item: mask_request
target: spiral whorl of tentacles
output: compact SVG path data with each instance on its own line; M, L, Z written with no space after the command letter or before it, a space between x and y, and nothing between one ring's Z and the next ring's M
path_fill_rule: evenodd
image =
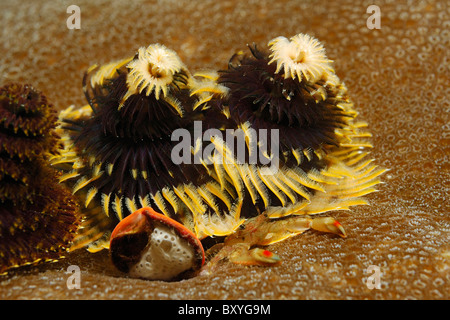
M231 122L234 129L240 131L245 142L244 163L228 143L220 143L227 169L234 182L239 194L246 194L243 207L250 208L244 204L251 201L254 208L263 214L245 223L244 228L226 238L224 247L204 271L208 274L215 262L226 257L235 263L252 264L276 264L280 260L275 254L251 246L270 244L311 229L334 233L345 238L346 234L341 225L331 217L312 217L317 214L335 210L347 210L350 206L368 204L363 196L376 190L375 186L380 183L379 177L385 170L376 166L368 156L367 149L372 147L367 139L372 136L366 129L366 123L357 121L357 115L344 84L340 81L325 54L325 49L317 40L307 35L299 34L290 39L279 37L270 41L268 50L260 50L254 46L250 46L251 55L237 53L230 60L228 70L220 71L215 77L199 75L204 78L201 93L209 96L208 105L221 111ZM265 129L276 135L268 134Z
M104 231L141 207L150 206L187 226L201 238L212 234L223 225L227 234L231 225L235 228L241 221L238 214L232 218L219 212L225 211L229 214L233 209L233 198L226 190L222 190L214 178L209 175L205 164L174 163L172 153L179 141L173 141L171 135L178 129L188 133L190 138L194 136L194 121L204 121L207 111L197 107L203 102L190 91L192 76L174 51L157 44L139 50L135 57L112 63L102 67L94 66L85 74L84 89L89 105L79 109L70 108L62 112L60 129L66 147L61 157L54 157L53 164L66 171L60 180L71 184L74 193L80 195L87 219L84 231L77 240L81 246L104 235L102 239L92 246L91 251L107 245L108 233ZM208 221L211 209L221 214ZM194 145L194 139L184 141L189 147Z
M214 96L209 103L217 108L233 122L236 129L241 129L245 138L247 149L247 156L253 152L262 155L254 165L246 163L236 165L246 191L250 193L253 203L272 218L294 214L298 215L319 213L332 210L346 209L350 206L367 203L362 196L375 190L374 186L381 181L377 178L385 170L377 168L366 156L371 145L366 139L372 135L365 129L366 123L356 121L357 114L349 98L345 85L339 80L325 55L325 50L318 41L306 35L299 34L289 40L283 37L276 38L269 43L269 52L257 50L256 46L250 47L251 55L237 54L230 60L229 69L219 73L215 79L222 93L211 92ZM262 174L260 160L265 158L279 161L276 170L269 174ZM269 133L264 141L261 129L277 132L275 141ZM229 163L238 157L231 151L223 153L230 156ZM268 150L277 150L279 154L272 154ZM276 144L278 148L272 149L272 144Z
M70 192L56 182L58 175L56 171L49 167L48 157L58 153L59 143L59 138L54 131L57 119L56 112L52 105L48 103L46 97L29 85L10 84L0 88L0 273L12 267L60 258L70 246L78 227L79 221L75 203Z
M228 70L198 73L192 76L175 52L159 44L140 49L134 57L89 69L84 78L84 89L89 105L79 109L71 107L60 114L60 128L65 144L65 152L53 162L66 172L60 180L72 185L73 192L81 196L87 223L78 243L82 246L104 235L108 239L106 230L141 207L149 207L184 225L200 239L210 236L240 235L229 237L235 262L246 263L252 260L270 264L277 260L264 252L256 251L249 255L243 253L253 245L273 243L311 228L345 236L345 232L338 222L331 218L312 219L311 215L334 210L344 210L354 205L367 204L362 196L374 191L384 170L377 168L367 156L370 145L365 123L359 122L346 88L336 75L322 45L314 38L300 34L290 39L280 37L271 41L267 50L250 47L251 55L240 53L231 58ZM180 149L179 137L184 137L192 163L173 161ZM100 241L92 246L92 250L108 245ZM132 217L122 229L129 230L131 220L143 221Z

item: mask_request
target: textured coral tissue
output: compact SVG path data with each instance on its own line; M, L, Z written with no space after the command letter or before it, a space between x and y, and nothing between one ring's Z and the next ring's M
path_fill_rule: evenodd
M337 299L450 299L450 281L449 151L450 139L449 115L450 107L450 10L447 1L350 1L344 0L324 2L287 0L279 1L215 1L211 0L191 1L76 1L76 6L70 1L17 1L3 0L0 14L1 32L0 82L2 86L10 82L29 83L45 94L59 112L71 105L82 106L85 102L82 85L83 74L93 64L103 64L128 57L139 48L154 43L160 43L176 51L191 71L226 69L231 56L252 43L265 48L269 41L279 36L291 37L300 33L309 34L322 42L339 78L344 82L360 119L368 123L373 146L370 155L382 167L390 169L383 176L377 192L367 196L370 205L358 206L333 214L345 228L347 238L311 231L268 246L269 250L282 258L282 263L273 267L243 266L224 261L213 274L173 282L149 281L124 277L110 262L107 249L93 254L79 249L56 262L15 269L0 278L0 299ZM79 271L81 278L74 277Z

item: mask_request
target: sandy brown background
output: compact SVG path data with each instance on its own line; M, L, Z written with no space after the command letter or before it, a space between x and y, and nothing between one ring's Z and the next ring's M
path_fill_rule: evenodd
M3 0L0 15L0 82L18 81L30 83L43 91L58 109L85 103L80 83L85 69L94 63L103 63L133 55L139 47L159 42L175 50L192 71L223 68L235 50L247 49L245 44L255 42L263 46L271 39L280 35L289 37L301 32L315 36L323 42L340 78L345 81L362 119L369 121L374 147L372 154L380 165L389 168L379 192L369 196L371 205L335 214L348 233L347 239L311 232L268 247L283 258L283 264L273 268L245 267L224 263L215 274L172 283L124 278L110 263L106 250L93 255L81 250L56 263L22 268L0 278L0 299L329 299L450 299L450 268L449 161L450 127L449 120L450 8L447 1L260 1L171 0L165 1L24 1ZM71 3L81 7L81 30L68 30L66 9ZM373 3L381 8L381 30L368 30L366 8ZM381 289L368 290L366 270L371 264L381 267ZM66 285L69 265L78 265L81 270L81 289L69 290Z

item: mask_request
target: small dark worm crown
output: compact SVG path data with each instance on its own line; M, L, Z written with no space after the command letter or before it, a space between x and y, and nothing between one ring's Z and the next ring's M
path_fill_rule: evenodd
M0 146L0 151L16 156L22 160L32 158L44 153L55 153L58 147L58 136L52 131L56 125L57 116L53 106L48 103L46 97L29 85L10 84L5 86L0 89L0 122L1 128L0 135L2 143Z
M59 142L58 137L53 130L56 125L56 112L52 105L48 104L46 97L29 85L10 84L0 88L0 165L2 181L9 181L1 184L0 200L11 200L16 204L31 196L29 191L39 187L33 183L41 184L33 178L38 174L34 165L29 165L37 159L47 157L51 154L56 154Z
M48 158L58 153L59 143L59 138L53 130L56 126L56 112L52 105L48 103L46 97L29 85L10 84L0 88L0 273L9 268L36 262L40 260L56 259L63 255L69 246L77 229L79 218L76 213L76 206L69 191L55 182L57 178L57 172L49 167Z

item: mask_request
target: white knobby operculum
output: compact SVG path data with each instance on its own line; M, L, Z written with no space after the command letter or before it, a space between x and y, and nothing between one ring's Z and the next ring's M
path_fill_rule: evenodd
M294 79L297 78L299 82L306 80L307 82L314 83L321 79L325 75L335 72L331 64L332 60L329 60L326 55L325 50L321 43L317 39L305 34L299 34L289 39L281 36L274 39L269 42L269 46L271 51L269 64L277 62L276 73L278 73L283 69L285 79L290 78Z
M152 44L146 48L142 47L139 49L137 57L127 64L129 71L127 78L128 91L124 96L122 100L121 106L132 94L143 93L148 97L152 92L158 101L162 93L163 97L167 96L170 84L173 82L175 74L186 68L183 63L175 51L169 49L163 45L159 44Z

